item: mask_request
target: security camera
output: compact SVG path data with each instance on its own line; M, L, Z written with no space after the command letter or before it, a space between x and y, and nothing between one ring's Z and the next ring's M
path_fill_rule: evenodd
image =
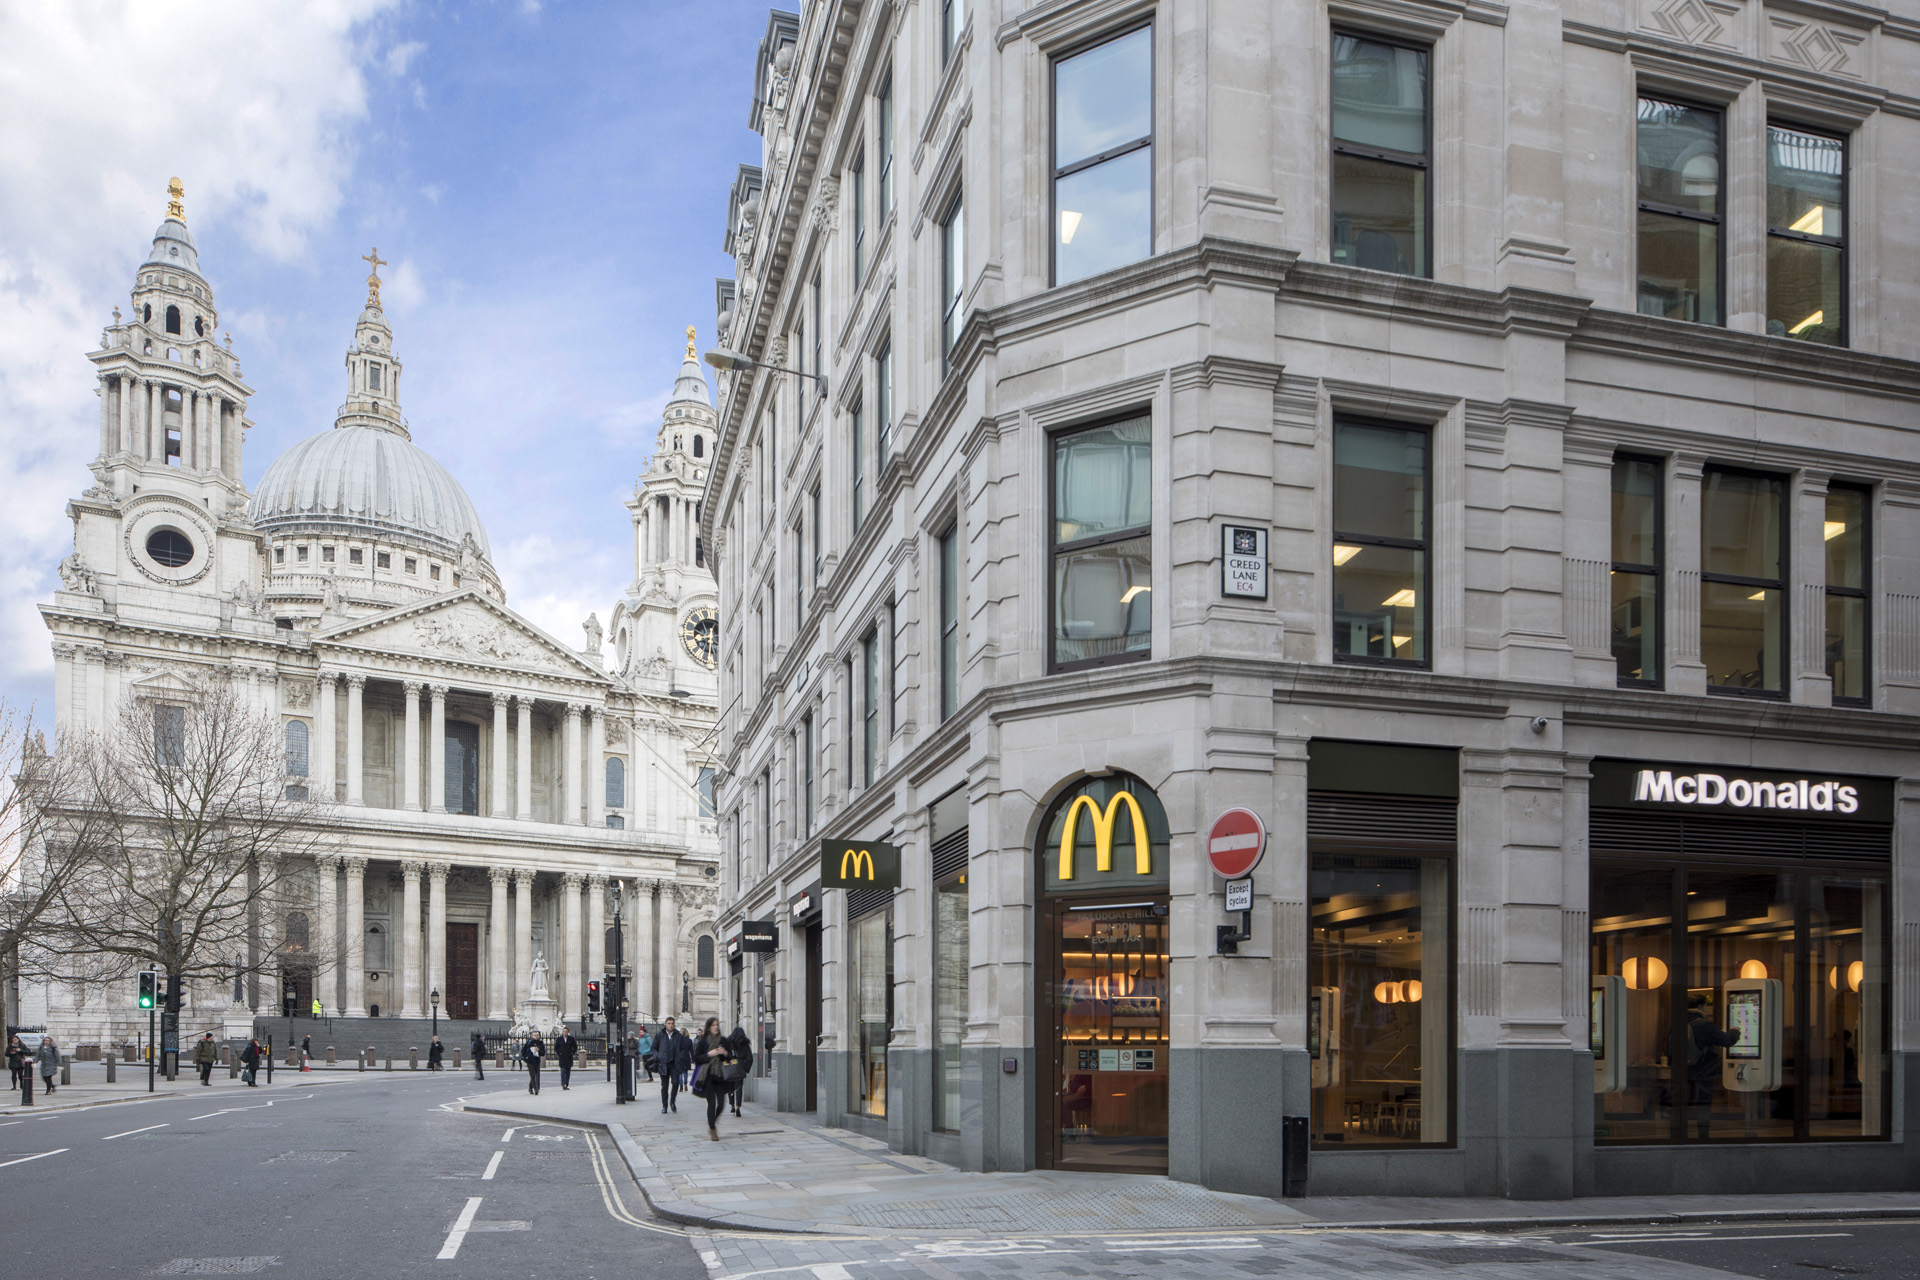
M1543 734L1548 726L1548 719L1544 716L1534 716L1530 722L1530 729L1536 734Z

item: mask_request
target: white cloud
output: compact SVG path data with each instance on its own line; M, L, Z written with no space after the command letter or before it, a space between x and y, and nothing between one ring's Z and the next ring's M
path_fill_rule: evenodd
M289 263L337 216L354 160L354 130L366 117L367 24L394 0L332 0L325 4L229 0L163 4L77 0L56 4L12 4L0 10L0 100L10 104L8 126L0 136L0 309L0 437L0 535L11 551L0 563L0 675L15 692L44 689L51 660L45 632L32 607L53 590L55 565L71 546L63 499L90 483L84 465L97 449L95 381L85 359L115 303L122 302L164 207L166 180L183 178L190 226L218 225L266 258ZM271 323L252 313L229 312L221 327L271 343Z
M590 613L596 614L603 627L609 620L611 606L621 598L631 577L631 564L622 540L608 539L592 542L535 534L516 539L494 555L494 564L509 590L508 605L569 648L579 649L584 640L583 624ZM539 584L532 592L516 595L515 584Z
M422 41L405 41L390 47L383 60L387 74L394 77L404 76L413 59L427 47Z

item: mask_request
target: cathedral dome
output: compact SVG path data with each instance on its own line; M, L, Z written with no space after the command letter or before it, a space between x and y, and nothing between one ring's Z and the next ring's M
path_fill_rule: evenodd
M251 501L250 517L261 531L322 531L415 544L449 558L457 556L464 540L470 535L482 557L490 558L489 541L476 509L463 488L441 464L401 434L371 427L345 426L323 431L296 444L270 466Z

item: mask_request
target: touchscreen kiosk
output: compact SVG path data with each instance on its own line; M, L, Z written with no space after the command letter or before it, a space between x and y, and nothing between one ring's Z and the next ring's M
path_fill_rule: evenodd
M1593 1059L1594 1090L1596 1094L1621 1091L1627 1087L1626 1032L1626 985L1623 977L1614 975L1593 978L1591 985L1590 1039Z
M1737 1035L1733 1043L1722 1048L1722 1087L1734 1092L1759 1092L1777 1090L1781 1084L1783 1007L1784 985L1777 979L1730 979L1723 989L1724 1029Z

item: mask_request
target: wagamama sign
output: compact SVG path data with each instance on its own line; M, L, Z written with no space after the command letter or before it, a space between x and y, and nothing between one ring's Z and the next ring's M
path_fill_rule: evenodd
M1683 773L1643 768L1637 771L1634 793L1634 801L1707 806L1725 806L1738 809L1796 810L1853 814L1860 808L1857 787L1834 781L1815 782L1805 778L1776 781L1761 781L1727 777L1713 772Z

